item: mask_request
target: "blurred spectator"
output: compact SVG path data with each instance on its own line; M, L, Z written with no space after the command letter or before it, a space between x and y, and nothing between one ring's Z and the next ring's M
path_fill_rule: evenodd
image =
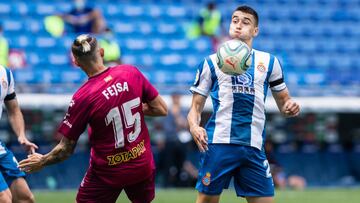
M8 64L8 62L9 48L7 39L3 36L3 29L1 23L0 25L0 65L5 66L9 65Z
M217 35L219 31L221 24L221 13L218 9L217 11L216 4L213 2L209 3L208 3L206 7L200 10L199 19L198 19L201 31L201 34L204 35L213 37Z
M303 190L306 186L306 181L304 177L297 175L287 175L283 168L277 161L274 154L274 149L273 145L271 141L266 141L265 145L265 149L268 161L270 165L271 172L273 179L275 187L281 189L285 189L288 187L292 189L301 190Z
M45 16L44 23L45 29L51 36L56 37L61 37L63 34L65 30L65 25L64 20L59 16L55 15Z
M12 69L22 69L26 67L26 57L24 51L20 49L10 49L8 56L8 67Z
M196 23L189 29L187 34L189 38L196 38L202 35L203 36L207 36L211 38L212 45L214 50L216 50L220 38L224 29L223 30L222 23L222 19L221 12L216 8L216 4L213 2L209 2L206 7L201 9Z
M83 33L91 33L98 34L103 32L105 28L105 21L100 11L94 8L87 5L85 0L74 0L74 8L68 13L63 15L62 17L66 23L67 23L72 26L73 30L73 32L78 34Z
M196 167L192 164L191 157L193 151L197 151L192 142L190 142L192 138L188 131L188 126L186 118L187 110L181 107L181 97L180 93L174 92L171 96L172 104L168 113L168 115L163 122L164 132L164 142L163 149L159 149L159 160L158 166L159 174L163 174L163 184L165 187L174 186L189 186L195 181L197 177L197 171Z
M104 37L101 37L99 41L100 45L104 50L104 62L106 66L113 66L121 64L121 53L120 46L115 37L111 29L110 28L106 28L104 33L103 36Z

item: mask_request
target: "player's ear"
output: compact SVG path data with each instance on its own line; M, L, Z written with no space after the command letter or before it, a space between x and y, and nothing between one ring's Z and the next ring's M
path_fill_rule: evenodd
M253 36L254 37L256 37L259 33L259 29L257 25L254 29Z
M101 57L104 57L104 49L102 48L99 49Z
M73 64L77 65L76 66L80 67L80 65L75 56L72 57Z

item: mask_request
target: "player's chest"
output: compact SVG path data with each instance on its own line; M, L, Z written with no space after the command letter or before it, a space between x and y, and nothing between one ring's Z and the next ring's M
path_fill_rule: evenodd
M263 68L265 69L254 68L254 66L250 68L244 73L240 75L234 76L227 75L220 71L217 71L217 76L215 84L219 86L219 88L230 88L235 86L252 87L263 87L268 81L268 73L265 67Z

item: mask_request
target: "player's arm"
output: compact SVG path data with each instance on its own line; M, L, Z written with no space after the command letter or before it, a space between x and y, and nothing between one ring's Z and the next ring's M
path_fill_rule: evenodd
M18 142L25 147L26 150L30 153L34 153L36 148L38 150L38 146L28 140L25 135L25 125L22 112L21 111L17 101L15 93L13 93L5 97L4 103L7 110L9 122L14 132L18 139Z
M19 162L19 168L24 171L29 173L38 171L42 169L44 167L49 165L58 163L65 160L70 157L73 153L76 145L76 141L67 138L63 136L62 137L62 138L58 145L53 148L50 152L44 155L37 153L29 155L28 158Z
M300 108L299 104L294 101L290 96L289 92L287 88L284 89L280 91L272 91L273 96L280 111L284 116L288 117L292 117L297 116L300 112Z
M151 101L147 103L143 103L143 113L148 116L166 116L168 112L167 106L165 102L160 95L158 95Z
M192 136L200 151L203 152L207 150L208 148L207 144L208 140L208 138L206 132L204 128L200 127L201 115L202 112L206 101L206 97L200 94L194 92L192 100L192 103L187 118L189 126L190 132Z

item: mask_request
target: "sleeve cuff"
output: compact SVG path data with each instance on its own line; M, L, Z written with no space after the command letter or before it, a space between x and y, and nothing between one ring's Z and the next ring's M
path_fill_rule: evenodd
M279 92L285 89L286 88L286 84L285 83L281 83L281 84L271 87L270 89L273 91Z
M14 92L10 94L5 97L4 100L6 101L14 99L16 97L16 93Z
M206 93L206 92L199 89L194 86L193 85L190 89L190 91L192 94L196 93L200 94L205 97L209 96L208 95L208 93Z

